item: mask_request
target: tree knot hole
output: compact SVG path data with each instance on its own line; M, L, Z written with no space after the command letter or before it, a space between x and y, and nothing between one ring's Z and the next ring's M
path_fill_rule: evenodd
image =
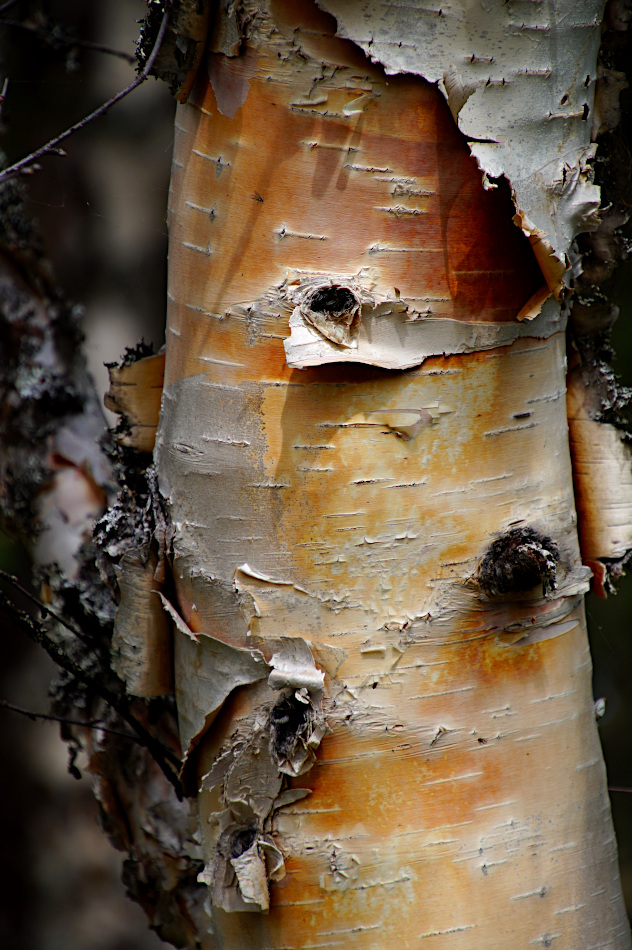
M543 596L556 589L556 575L559 558L558 547L552 539L530 528L515 528L493 541L489 547L478 568L478 582L483 591L490 596L500 596L508 594L529 591L541 585Z
M313 709L310 701L306 701L293 693L280 699L271 710L270 717L271 736L272 746L277 756L282 760L291 757L297 743L302 739L307 739L311 728L314 717Z
M230 857L235 859L238 858L251 848L255 841L258 835L256 829L249 827L238 830L233 836L230 842L229 848L230 852Z
M345 346L352 346L359 327L361 305L357 296L347 287L340 285L334 284L329 286L317 288L309 297L301 307L304 318L324 336L333 342Z
M334 322L341 322L345 320L346 315L357 307L358 301L349 289L341 286L333 286L316 290L311 297L309 304L311 310L324 316Z

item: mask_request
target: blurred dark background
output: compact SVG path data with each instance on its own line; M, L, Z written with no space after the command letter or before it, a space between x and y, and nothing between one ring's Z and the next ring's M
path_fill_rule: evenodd
M29 178L27 212L39 221L59 284L71 299L85 306L84 324L91 367L101 392L107 387L104 363L116 360L142 337L159 347L164 340L167 240L165 223L174 105L165 85L150 79L111 111L65 143L67 157L44 157L41 170ZM126 898L120 879L121 858L98 829L98 808L90 792L88 776L77 782L67 773L67 752L54 723L34 722L0 708L0 945L5 950L155 950L164 945L148 930L143 912ZM133 79L134 68L127 59L80 45L99 44L132 56L145 8L144 0L23 0L0 4L0 82L10 80L0 122L1 146L11 163L87 114ZM594 695L608 700L600 728L611 786L631 790L611 792L626 902L632 910L632 583L624 577L618 594L603 602L589 594L587 606L594 663ZM55 671L45 654L9 627L1 627L0 698L35 711L47 711L47 687ZM616 369L625 384L632 386L632 263L619 268L612 293L622 312L613 332ZM0 534L0 568L28 577L28 561L20 546ZM623 95L626 111L624 131L631 142L632 97L629 90Z
M165 221L175 104L165 84L150 79L105 115L63 144L68 156L43 158L40 170L28 178L27 214L38 220L58 283L70 300L83 305L88 357L100 392L108 386L104 362L119 360L126 346L134 346L142 337L159 347L164 340L167 238ZM150 931L142 909L126 898L120 878L123 856L114 850L98 826L98 805L92 796L88 773L78 782L68 772L68 754L56 723L34 722L0 707L0 946L5 950L154 950L166 946ZM0 1L0 87L6 76L9 83L0 121L0 145L10 164L85 116L134 79L133 53L145 10L145 0L24 0L11 4ZM45 653L0 617L0 698L28 710L48 712L48 685L57 672ZM0 533L0 567L28 579L29 567L25 551ZM126 54L124 58L79 45L76 41L98 44Z

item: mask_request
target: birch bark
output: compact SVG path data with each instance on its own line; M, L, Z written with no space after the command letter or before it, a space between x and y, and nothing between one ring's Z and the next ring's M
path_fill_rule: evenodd
M206 61L187 101L178 108L170 206L170 267L166 370L155 463L172 524L175 678L187 788L197 795L213 936L202 938L218 948L401 947L629 947L604 771L594 718L582 597L590 576L579 551L566 413L563 275L574 234L592 227L599 198L587 168L601 3L407 5L323 2L337 20L307 2L253 0L238 7L220 5ZM628 509L617 524L630 537Z

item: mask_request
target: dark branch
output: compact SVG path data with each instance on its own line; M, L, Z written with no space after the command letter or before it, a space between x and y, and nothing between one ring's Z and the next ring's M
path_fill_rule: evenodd
M99 52L121 58L133 65L135 61L135 55L106 46L77 38L56 27L51 30L43 29L32 24L16 20L5 19L0 21L0 27L4 26L16 29L21 29L34 35L58 47L73 48L81 48Z
M89 674L65 652L61 645L54 640L46 630L27 613L19 608L0 589L0 608L35 642L44 648L54 662L62 669L71 674L74 678L88 686L118 712L121 717L128 723L151 754L176 792L179 799L183 796L179 778L168 763L178 768L181 764L179 758L151 735L132 713L124 696L116 692L103 682L103 671L99 671L96 675Z
M0 117L1 117L4 104L6 100L7 93L9 80L6 77L3 82L2 88L0 92Z
M51 714L41 713L24 709L5 700L0 699L0 707L20 714L33 721L39 720L57 722L66 725L72 725L92 729L97 729L103 732L125 738L138 743L143 744L141 739L137 736L107 727L99 719L87 720L76 720Z
M36 596L20 583L17 577L6 572L0 569L0 577L8 581L24 596L40 609L44 613L49 616L64 627L71 633L84 643L89 643L89 638L86 637L84 633L70 624L61 616L45 604Z
M143 69L132 83L90 114L27 156L0 172L0 184L20 174L30 173L38 167L35 163L42 157L52 154L65 155L64 151L59 148L60 144L76 132L81 130L94 120L103 115L112 107L128 95L147 79L157 56L167 28L171 3L167 2L157 37L150 56Z

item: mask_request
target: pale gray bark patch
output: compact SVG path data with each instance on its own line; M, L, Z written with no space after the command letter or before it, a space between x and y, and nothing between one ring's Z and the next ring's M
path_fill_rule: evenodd
M194 633L167 599L160 593L163 607L174 622L176 635L175 664L175 678L181 739L186 758L204 733L231 692L238 687L254 683L266 677L268 673L268 666L263 655L259 650L234 647L205 633Z
M371 59L384 65L387 73L414 73L439 86L488 183L503 175L510 181L518 210L527 217L529 230L542 230L561 261L576 233L595 228L600 190L592 184L590 163L595 153L590 134L604 0L558 0L554 3L507 3L503 0L449 0L430 4L421 0L396 5L385 0L319 0L319 6L336 16L339 35L355 42Z

